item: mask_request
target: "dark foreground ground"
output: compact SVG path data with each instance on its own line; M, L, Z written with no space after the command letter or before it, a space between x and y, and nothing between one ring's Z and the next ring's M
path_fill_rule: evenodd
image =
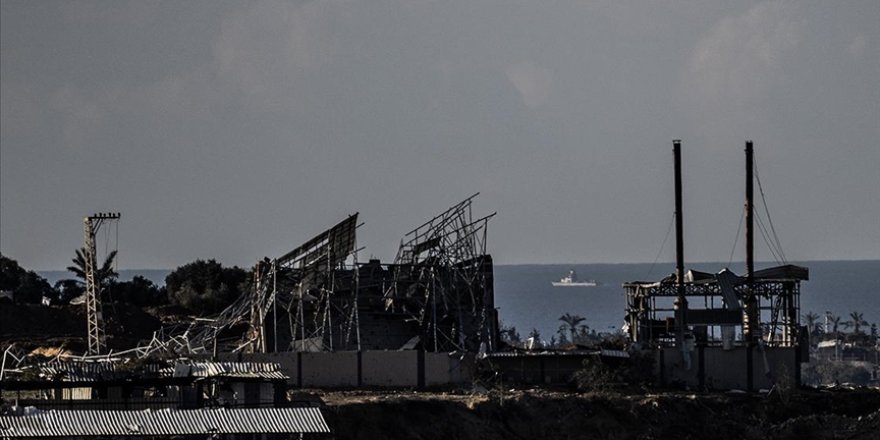
M786 395L756 396L719 394L641 393L634 394L611 392L578 394L573 392L531 389L479 394L450 393L339 391L335 392L313 391L312 395L321 399L327 407L326 413L338 439L369 439L384 438L417 439L694 439L800 439L880 439L880 392L874 390L794 391Z
M341 391L296 390L294 396L324 401L328 419L338 439L373 439L386 438L438 440L459 439L704 439L718 440L827 439L880 440L880 390L792 390L767 396L669 392L613 391L594 393L577 393L570 390L507 389L485 393L445 392ZM85 320L83 307L50 307L1 304L0 309L0 347L15 343L20 349L58 352L61 346L77 352L84 349ZM109 346L119 349L132 347L140 340L148 339L170 314L162 310L143 311L135 307L117 304L108 306L119 319L108 322Z

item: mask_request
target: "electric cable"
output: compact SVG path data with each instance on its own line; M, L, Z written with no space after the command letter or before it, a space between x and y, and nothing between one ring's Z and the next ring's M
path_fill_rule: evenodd
M741 213L741 218L740 218L735 238L727 267L729 267L732 263L733 258L738 240L741 230L745 215L745 209L743 209Z
M770 231L775 242L776 248L782 260L783 264L788 263L784 255L780 241L777 233L776 233L774 225L772 221L764 192L762 186L758 171L756 164L754 168L755 171L755 175L765 212L768 218L767 220L770 227Z
M666 233L662 242L659 250L649 270L646 278L650 278L653 272L655 266L661 255L672 229L675 222L675 213L673 213Z

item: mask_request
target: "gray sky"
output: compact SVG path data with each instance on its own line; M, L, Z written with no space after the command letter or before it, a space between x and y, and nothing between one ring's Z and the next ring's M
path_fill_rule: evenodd
M673 216L671 139L683 139L687 261L728 261L742 212L744 140L754 139L758 170L776 229L788 259L880 259L880 1L771 1L767 2L427 0L272 2L168 1L2 1L0 84L0 251L32 269L62 269L82 244L82 216L99 211L122 211L119 233L120 268L172 268L201 257L249 267L261 256L280 256L353 212L361 212L360 255L392 260L402 234L460 200L478 191L475 216L498 211L489 228L489 248L498 263L653 262ZM671 236L660 259L674 259ZM758 243L758 258L772 259L765 245ZM742 259L742 235L734 258Z

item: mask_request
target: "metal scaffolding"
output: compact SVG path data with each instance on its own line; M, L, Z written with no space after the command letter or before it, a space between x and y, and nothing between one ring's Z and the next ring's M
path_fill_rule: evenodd
M214 318L197 320L185 328L165 328L140 353L164 351L180 354L206 354L219 352L320 351L415 348L433 351L492 350L497 346L497 316L494 306L492 258L486 252L487 223L495 214L473 220L472 205L475 194L406 234L393 264L383 264L376 260L359 263L356 235L358 214L352 215L279 258L260 260L253 269L253 288Z
M425 348L434 351L468 350L493 350L497 344L497 318L494 307L492 261L486 250L487 225L494 213L473 221L472 204L475 194L440 214L406 234L400 245L393 267L393 281L384 292L385 310L402 315L418 324L420 331L419 337Z
M676 234L676 272L668 277L656 282L624 282L627 303L626 325L631 341L650 346L677 346L685 356L694 342L707 346L718 344L731 349L735 344L751 346L761 344L769 346L791 347L798 346L800 281L808 279L808 269L788 264L758 271L754 270L753 180L754 162L752 141L747 141L745 151L746 184L744 214L746 234L746 276L739 276L726 269L714 274L691 271L684 273L681 167L681 141L674 140Z
M708 346L718 345L729 348L750 343L746 329L749 324L744 302L749 298L754 298L756 309L751 327L754 335L767 346L791 347L796 345L799 332L800 281L808 279L808 268L791 265L757 271L752 275L753 284L750 290L747 276L737 276L726 269L716 274L689 271L684 278L684 294L689 301L687 333L693 336L696 342ZM631 340L646 346L674 346L677 326L672 303L678 295L678 283L673 275L656 282L629 282L624 284L626 299L626 330Z

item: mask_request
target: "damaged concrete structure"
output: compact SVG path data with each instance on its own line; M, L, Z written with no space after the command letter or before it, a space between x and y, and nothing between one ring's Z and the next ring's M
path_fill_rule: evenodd
M160 351L183 355L216 355L223 352L244 353L391 350L403 349L436 352L473 352L494 350L498 343L498 321L494 303L493 261L486 251L487 223L495 214L473 219L472 204L475 194L405 234L393 264L377 261L359 262L356 235L359 225L356 213L280 257L260 261L255 267L254 286L250 294L243 296L214 319L196 321L186 328L164 329L141 353Z
M54 360L11 370L0 386L0 395L6 401L15 401L21 406L34 406L45 409L139 410L144 409L184 409L208 407L283 407L288 405L285 393L289 377L282 372L279 364L266 362L211 362L180 359L169 361L137 362L119 358L108 360ZM36 392L40 398L33 397Z
M746 274L740 277L726 268L714 274L684 270L680 141L675 141L676 235L676 272L662 280L651 282L636 281L623 284L626 297L626 332L634 348L655 351L655 374L660 383L706 388L751 390L769 388L781 382L800 384L800 363L808 361L807 333L799 324L800 298L800 282L808 279L808 269L790 264L759 270L754 269L753 176L754 162L751 142L746 142Z

